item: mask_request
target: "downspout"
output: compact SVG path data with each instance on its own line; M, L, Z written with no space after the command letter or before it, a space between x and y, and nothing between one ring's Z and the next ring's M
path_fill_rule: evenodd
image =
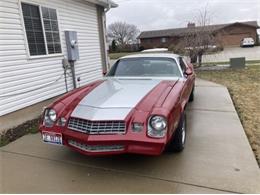
M109 64L110 66L108 53L107 38L106 23L106 13L111 9L111 5L108 0L107 1L107 5L108 5L104 10L104 11L101 15L102 26L104 47L105 56L104 54L105 60L105 72L107 72L108 71L110 67L109 68Z

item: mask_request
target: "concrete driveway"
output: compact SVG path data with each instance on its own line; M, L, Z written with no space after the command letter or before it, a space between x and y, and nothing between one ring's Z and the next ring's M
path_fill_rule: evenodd
M260 193L260 171L253 154L228 92L225 87L198 79L195 94L195 101L188 108L188 135L186 148L182 153L176 154L166 153L157 157L153 157L133 155L125 155L105 157L88 157L74 152L66 148L43 144L40 140L40 134L26 136L7 146L0 149L0 193L230 193Z

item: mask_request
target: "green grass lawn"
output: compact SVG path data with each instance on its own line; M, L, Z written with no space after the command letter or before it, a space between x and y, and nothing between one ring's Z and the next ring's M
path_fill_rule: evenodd
M218 71L197 71L197 76L200 78L218 83L226 86L230 93L246 133L257 160L260 166L260 66L250 66L245 69L237 69L239 70L230 69Z

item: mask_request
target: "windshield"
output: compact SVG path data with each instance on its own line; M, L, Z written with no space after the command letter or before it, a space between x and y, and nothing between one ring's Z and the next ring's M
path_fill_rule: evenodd
M140 57L136 58L128 58L119 60L111 69L107 76L128 77L180 77L182 76L178 66L175 60L170 58L144 57Z

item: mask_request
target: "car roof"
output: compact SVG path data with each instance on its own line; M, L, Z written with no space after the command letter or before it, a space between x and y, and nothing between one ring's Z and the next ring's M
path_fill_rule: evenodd
M140 52L146 53L149 52L168 52L168 48L155 48L151 49L147 49Z
M155 57L170 58L177 60L179 56L180 58L181 56L176 54L170 53L141 53L139 54L129 55L119 58L122 59L135 58L150 57Z

